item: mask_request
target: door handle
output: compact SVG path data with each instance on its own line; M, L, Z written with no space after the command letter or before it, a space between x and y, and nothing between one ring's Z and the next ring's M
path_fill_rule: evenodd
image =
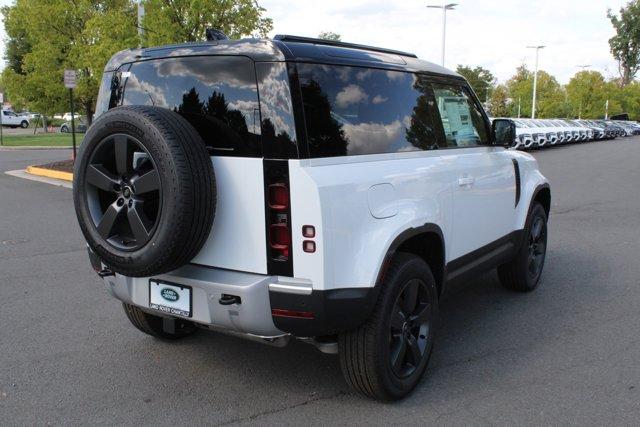
M458 185L461 186L470 186L474 184L475 182L475 178L467 176L463 176L465 177L460 177L458 180Z

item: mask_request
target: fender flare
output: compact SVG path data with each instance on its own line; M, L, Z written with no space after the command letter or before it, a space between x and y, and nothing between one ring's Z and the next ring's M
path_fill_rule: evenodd
M550 187L549 183L545 182L546 183L539 184L535 189L532 194L532 196L530 200L527 212L527 218L532 208L534 202L541 191L545 190L549 190L549 194L550 192ZM547 219L549 218L550 214L550 209L551 205L550 204L551 198L550 196L549 205L549 212L547 212Z
M410 239L418 235L426 233L433 233L439 236L442 245L443 257L443 264L441 267L444 275L446 263L446 246L443 231L436 223L425 223L424 225L417 227L407 229L396 236L390 245L383 259L382 264L378 267L378 271L376 276L376 280L374 288L379 289L384 279L386 271L391 259L401 245Z

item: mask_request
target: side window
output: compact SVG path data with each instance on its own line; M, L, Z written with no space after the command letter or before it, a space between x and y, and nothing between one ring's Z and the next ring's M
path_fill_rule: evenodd
M284 62L265 62L256 64L257 79L260 97L261 125L261 137L264 157L278 159L298 158L298 149L296 139L295 123L293 112L287 67Z
M489 133L479 107L462 86L434 83L433 88L436 101L442 122L446 139L447 147L470 147L489 144Z
M153 60L134 63L128 72L123 72L124 90L122 97L122 105L152 105L170 109L182 115L195 127L213 154L230 156L261 157L259 109L255 70L253 61L246 57L218 56L207 57L184 57Z
M438 148L438 143L432 120L432 111L435 107L430 86L422 76L400 71L389 71L356 67L309 64L298 64L298 69L310 157L323 157L403 152Z

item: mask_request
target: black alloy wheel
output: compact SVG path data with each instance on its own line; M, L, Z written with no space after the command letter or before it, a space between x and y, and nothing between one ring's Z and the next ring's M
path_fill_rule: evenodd
M429 301L428 291L425 282L419 279L412 279L406 284L395 302L391 316L389 332L389 359L393 373L401 379L411 376L420 365L425 355L427 347L432 315L431 314L432 307Z
M113 134L101 141L91 153L84 177L86 184L86 199L93 222L100 236L115 248L125 251L134 251L143 247L151 238L160 218L162 202L161 182L156 165L144 146L134 137L124 134Z

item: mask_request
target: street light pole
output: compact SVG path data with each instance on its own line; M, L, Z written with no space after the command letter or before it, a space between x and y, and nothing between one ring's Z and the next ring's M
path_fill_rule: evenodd
M442 34L441 57L441 64L444 68L445 64L445 56L446 34L446 16L448 10L454 10L458 3L449 3L451 4L439 5L427 5L428 8L437 8L443 10L443 17Z
M533 91L532 108L532 112L531 119L535 119L536 108L537 88L538 61L539 57L539 50L545 47L544 45L540 45L536 46L527 46L527 48L536 49L535 63L534 80Z
M138 35L140 39L140 43L142 43L142 38L144 35L144 29L142 25L144 16L145 14L144 6L142 2L144 0L138 0L137 5L137 25Z

